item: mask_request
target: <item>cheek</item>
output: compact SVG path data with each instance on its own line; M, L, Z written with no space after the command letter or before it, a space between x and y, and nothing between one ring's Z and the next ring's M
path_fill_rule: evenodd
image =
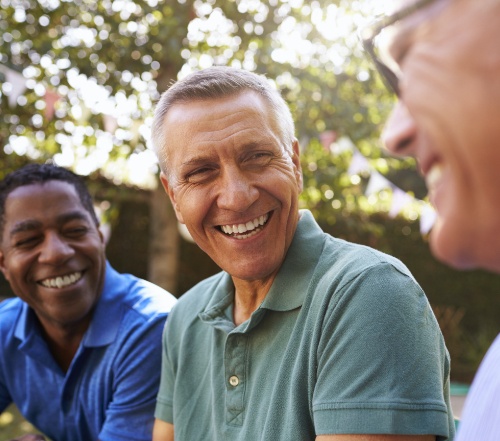
M192 189L184 191L177 192L175 205L178 218L183 221L187 225L197 224L204 216L209 209L211 202L208 192L197 189Z

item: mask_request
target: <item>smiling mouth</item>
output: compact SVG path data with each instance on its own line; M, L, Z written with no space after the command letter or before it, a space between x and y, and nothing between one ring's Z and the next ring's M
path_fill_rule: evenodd
M82 277L83 273L81 272L75 272L70 274L53 278L49 278L39 281L38 283L47 288L56 288L60 289L74 284L79 281Z
M223 233L229 236L233 237L237 239L245 239L255 235L261 231L269 219L270 215L267 213L255 219L244 224L222 225L218 227Z
M437 187L442 178L443 174L443 168L442 164L438 163L436 163L428 170L425 176L426 185L429 191L430 191Z

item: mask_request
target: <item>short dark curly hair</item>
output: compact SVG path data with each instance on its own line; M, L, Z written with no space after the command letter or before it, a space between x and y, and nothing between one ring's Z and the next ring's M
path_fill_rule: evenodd
M37 164L33 163L20 168L8 174L0 183L0 234L3 234L3 230L5 221L5 204L9 194L17 188L24 186L36 184L42 184L49 181L62 181L73 185L77 193L84 208L86 209L97 226L100 224L94 209L92 198L82 178L69 170L52 164Z

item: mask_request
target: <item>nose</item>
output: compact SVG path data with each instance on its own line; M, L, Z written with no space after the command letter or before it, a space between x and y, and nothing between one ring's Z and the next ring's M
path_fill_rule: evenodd
M409 156L414 155L414 152L417 130L415 121L402 101L398 101L395 106L386 124L382 134L382 140L386 148L394 155Z
M220 186L218 193L217 204L219 208L235 212L241 213L248 209L259 197L259 191L255 185L255 181L251 176L235 167L236 168L227 169L223 171L220 182Z
M74 255L75 253L74 249L68 244L66 240L57 233L54 232L46 234L39 257L39 262L54 265L62 264Z

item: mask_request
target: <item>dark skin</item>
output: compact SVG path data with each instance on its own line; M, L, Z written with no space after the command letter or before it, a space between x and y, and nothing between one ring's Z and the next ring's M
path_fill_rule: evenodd
M68 370L91 320L94 308L102 288L105 268L104 240L95 222L82 204L74 187L66 182L54 180L45 183L22 186L11 192L6 200L3 230L0 243L0 268L15 294L30 306L38 319L43 336L55 360L64 372ZM16 439L20 441L33 441L46 440L42 435L29 434Z

